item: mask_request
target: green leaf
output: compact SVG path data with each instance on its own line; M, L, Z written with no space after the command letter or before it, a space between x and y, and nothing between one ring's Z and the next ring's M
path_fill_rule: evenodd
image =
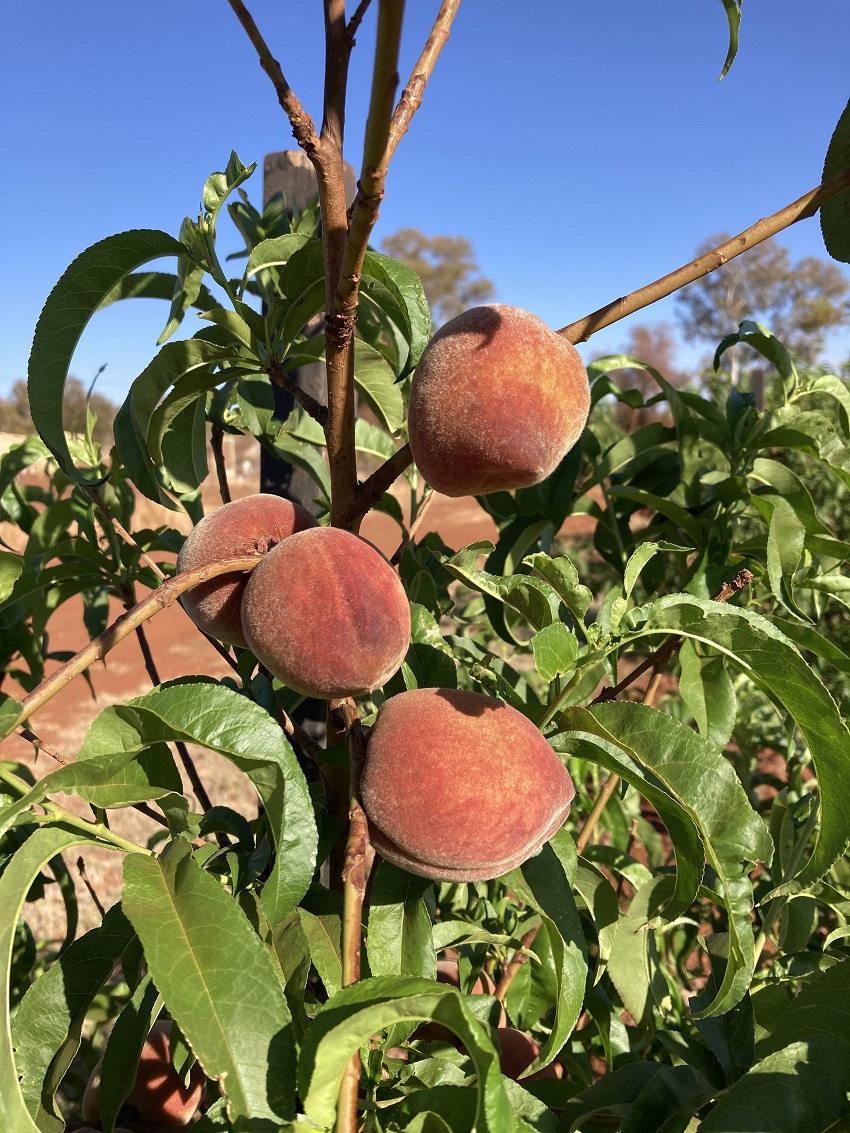
M540 913L554 958L557 992L554 1026L538 1056L524 1073L533 1073L551 1063L565 1044L581 1013L587 976L587 959L584 935L572 892L577 870L577 860L575 846L568 832L562 827L538 853L523 864L521 868L510 872L503 880L519 899Z
M570 672L574 669L578 654L578 642L574 634L560 621L538 631L532 640L532 646L536 669L544 681L551 682L556 676Z
M793 1043L763 1059L733 1085L699 1126L700 1133L814 1133L835 1133L847 1127L850 1110L847 1087L850 1076L850 1045L817 1035L807 1040Z
M187 842L171 842L159 860L133 855L125 860L124 910L141 938L149 970L168 1008L208 1076L220 1081L232 1120L251 1118L245 1129L277 1128L261 1123L291 1120L294 1115L294 1047L289 1009L269 955L240 908L218 881L194 862Z
M242 163L235 151L232 151L225 170L212 173L208 178L204 186L202 194L202 206L208 215L209 223L214 226L219 212L229 194L252 175L256 168L256 163L247 166Z
M98 309L101 310L121 300L137 298L148 298L172 301L178 282L178 277L172 273L154 272L136 272L126 276L110 291L102 301ZM207 288L201 285L195 298L190 305L200 311L210 310L217 306L218 302Z
M15 584L22 573L24 561L20 555L9 552L0 551L0 603L5 602L13 592Z
M716 998L702 1014L721 1015L745 995L752 977L755 961L752 927L753 893L747 873L748 863L771 863L773 847L765 822L752 810L734 770L722 754L680 722L662 712L637 703L613 702L596 706L591 713L603 728L647 769L684 808L699 831L708 860L715 871L728 914L730 938L729 957L725 978ZM590 713L573 708L567 716L580 726Z
M613 942L616 935L619 912L617 894L609 878L592 862L583 857L579 857L575 883L575 889L586 905L597 934L599 968L596 975L597 982L602 973L602 967L607 964Z
M78 484L101 483L103 478L86 476L75 468L64 432L62 418L64 388L75 348L90 318L109 294L126 275L150 261L164 256L181 255L185 249L176 240L159 230L133 230L102 240L85 251L66 270L47 299L36 328L29 361L28 390L34 426L65 472Z
M150 499L174 510L176 506L160 485L161 477L149 447L148 436L158 403L168 389L182 382L200 380L203 388L208 388L225 380L225 376L214 373L218 364L232 355L232 351L201 339L193 339L165 344L133 384L115 419L114 430L116 443L120 456L137 488Z
M411 977L382 977L363 980L343 990L324 1005L314 1019L302 1045L298 1069L298 1093L308 1120L321 1128L331 1128L335 1118L340 1084L351 1056L377 1032L405 1022L435 1021L452 1030L462 1042L474 1064L477 1076L476 1130L480 1133L515 1133L515 1121L506 1096L499 1065L499 1057L486 1029L470 1011L463 996L453 987Z
M113 1133L114 1124L122 1105L133 1088L138 1070L140 1055L149 1032L162 1010L163 1000L148 974L140 982L129 1001L121 1011L109 1036L102 1063L100 1089L100 1121L105 1133Z
M422 896L432 883L428 880L415 876L384 860L379 867L372 883L367 937L369 965L372 976L418 976L436 980L436 957L432 936L432 921Z
M381 354L366 342L356 339L354 345L354 377L355 383L368 405L390 432L397 433L404 421L404 402L401 390L395 382L394 373Z
M848 1036L847 1020L850 1009L850 960L845 959L814 979L806 983L776 1024L775 1028L760 1045L760 1054L776 1053L790 1044L814 1036L825 1036L835 1040L846 1041Z
M665 824L676 852L676 871L675 886L669 891L670 907L665 912L665 919L672 919L682 914L694 902L703 876L705 852L699 832L687 809L679 800L660 786L654 774L647 774L636 758L585 709L570 709L559 716L559 725L565 725L569 731L549 737L550 742L556 751L569 754L602 765L639 790L651 803Z
M432 325L430 308L420 278L411 268L385 255L368 250L363 262L360 301L368 305L374 304L402 333L403 340L408 347L407 356L400 358L396 377L403 378L414 369L431 335Z
M669 1007L669 989L663 976L657 930L653 928L659 921L662 911L669 905L673 889L673 878L662 875L652 879L639 889L633 898L626 914L620 918L610 954L607 971L624 1005L638 1024L645 1022L651 1014L653 1005L660 1008Z
M65 1126L55 1106L55 1093L78 1051L84 1022L93 1000L112 973L116 961L135 938L135 932L118 904L107 911L102 923L68 946L52 966L27 989L12 1021L12 1041L22 1092L27 1108L43 1133L59 1133Z
M748 319L740 323L738 331L728 335L721 341L714 355L713 364L715 370L719 369L721 357L726 350L739 343L745 343L758 352L774 366L782 380L784 399L786 403L797 390L799 383L799 375L789 352L775 335L760 323Z
M752 998L747 994L730 1010L717 1018L697 1018L696 1026L711 1049L724 1071L726 1084L730 1085L751 1067L755 1059L755 1028ZM711 970L702 992L690 1000L691 1009L698 1012L714 998L722 985L728 961L730 937L728 933L719 933L701 939L705 946L711 962Z
M593 600L593 595L589 588L580 583L577 569L566 555L551 557L543 553L537 553L525 557L522 561L533 568L544 578L573 614L577 621L582 621Z
M14 1059L10 1017L9 979L17 924L31 884L49 860L74 846L92 841L78 831L70 832L53 826L35 830L8 862L0 878L0 909L4 910L0 923L0 1128L18 1133L42 1133L30 1113Z
M439 556L442 564L454 577L516 611L534 628L538 630L559 620L557 597L549 586L530 575L510 575L502 577L477 568L477 560L483 554L488 554L495 549L491 542L483 541L471 545L451 557Z
M844 853L850 839L846 818L846 800L850 795L850 768L846 757L850 735L829 692L789 639L766 619L750 610L684 595L670 595L629 614L638 629L625 640L634 640L648 634L681 635L713 645L756 683L775 697L797 724L806 741L814 763L819 786L821 823L814 851L797 876L780 886L780 892L790 894L802 891L823 875Z
M341 932L341 919L339 915L333 914L316 915L303 908L298 908L298 913L303 934L306 939L311 959L324 985L329 997L335 995L342 986Z
M741 16L741 8L743 0L722 0L725 9L729 27L729 46L722 70L719 76L719 81L723 79L729 71L738 51L739 31Z
M850 188L822 204L820 211L820 222L826 250L831 257L841 262L850 262ZM850 166L850 100L841 115L831 138L826 155L822 180L827 180Z
M679 656L681 671L679 682L679 692L688 710L695 719L700 735L722 751L731 737L737 714L737 702L734 686L721 656L698 654L691 641L684 641L680 647Z
M288 740L275 721L261 707L231 689L207 682L187 682L160 687L144 696L106 710L95 720L94 729L102 718L105 735L99 742L101 749L120 743L123 752L143 751L154 745L181 740L185 743L198 744L229 759L251 779L263 801L276 850L276 863L262 890L263 909L273 927L285 919L307 891L314 872L318 839L309 789Z

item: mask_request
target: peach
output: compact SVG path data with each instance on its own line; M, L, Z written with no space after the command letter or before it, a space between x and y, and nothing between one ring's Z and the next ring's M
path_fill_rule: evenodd
M369 736L361 786L361 800L369 822L370 839L377 853L412 873L436 880L460 882L495 878L521 864L538 850L565 822L575 791L569 772L530 720L509 705L488 696L460 690L428 688L401 693L384 702Z
M500 1049L500 1067L503 1074L514 1080L520 1080L522 1074L540 1053L540 1045L534 1038L524 1032L512 1027L501 1027L496 1030ZM550 1063L547 1067L521 1080L526 1083L543 1078L560 1078L564 1071L558 1063Z
M450 496L490 493L533 485L548 477L581 436L590 409L590 393L586 369L575 347L535 316L515 307L497 304L472 308L444 325L430 340L420 359L412 379L408 418L410 444L414 460L424 478L438 491Z
M191 1123L201 1103L206 1080L200 1065L195 1062L190 1073L189 1085L185 1086L172 1065L170 1042L170 1022L155 1023L143 1046L134 1085L124 1104L133 1107L141 1121L161 1129L182 1128ZM83 1100L83 1117L85 1121L100 1122L100 1087L102 1059L95 1068L87 1085Z
M409 604L400 580L384 556L363 538L337 528L323 527L292 534L266 555L250 575L242 603L242 623L246 641L259 660L289 687L308 696L331 699L355 696L378 688L399 668L409 645L411 625Z
M306 509L284 498L269 494L255 494L231 502L205 516L190 533L177 559L177 572L196 568L224 558L263 554L295 532L316 526L316 520ZM248 577L243 572L223 575L192 587L182 596L182 604L196 625L209 635L224 643L246 647L241 621L241 603Z

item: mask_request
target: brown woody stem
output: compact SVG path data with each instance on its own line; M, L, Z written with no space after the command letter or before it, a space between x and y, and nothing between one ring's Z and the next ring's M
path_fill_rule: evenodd
M281 362L275 359L268 367L268 373L272 382L290 394L307 413L323 427L327 426L328 416L328 408L294 383L286 372Z
M275 88L280 104L289 118L293 133L299 145L308 153L317 146L318 141L313 120L305 111L289 85L278 62L272 54L253 18L241 0L228 0L232 8L258 55L261 66L271 80Z
M850 168L847 168L781 210L761 220L715 248L665 276L633 292L562 328L558 332L574 344L588 340L593 333L669 295L691 282L708 274L742 253L803 219L813 216L825 202L850 188Z
M261 559L258 555L223 560L179 574L165 583L120 617L101 634L90 642L73 657L60 666L21 702L22 711L16 719L8 724L0 735L0 740L13 731L75 678L106 654L153 615L172 604L187 590L199 583L229 572L250 572Z
M443 0L426 44L403 91L392 117L389 137L388 154L391 157L408 128L415 113L420 107L427 83L443 47L449 38L451 26L460 4L460 0Z

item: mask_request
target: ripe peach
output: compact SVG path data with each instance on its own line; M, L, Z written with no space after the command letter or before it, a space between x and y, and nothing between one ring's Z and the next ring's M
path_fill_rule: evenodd
M242 605L242 621L245 639L261 663L294 690L310 696L332 699L362 694L382 685L399 667L409 646L411 625L409 605L402 584L384 556L365 540L342 529L325 527L295 533L269 552L250 575Z
M496 1030L500 1049L500 1067L503 1074L514 1080L520 1080L522 1074L540 1053L540 1045L534 1038L524 1032L512 1027L501 1027ZM563 1073L562 1066L551 1062L547 1067L521 1080L525 1083L543 1078L560 1078Z
M437 880L468 881L493 878L511 870L536 852L565 822L575 791L570 774L532 723L517 710L494 698L466 691L429 688L400 693L383 703L369 737L361 787L361 800L369 822L370 838L377 853L412 873Z
M200 1065L195 1063L190 1073L189 1085L185 1086L171 1063L170 1033L171 1023L164 1022L155 1024L143 1046L133 1089L126 1099L125 1104L133 1107L142 1121L158 1128L178 1128L188 1126L194 1117L202 1100L206 1080ZM102 1058L93 1072L85 1091L83 1101L83 1117L85 1121L100 1122L100 1087Z
M190 533L178 557L177 572L197 568L222 558L263 554L295 532L316 526L316 520L306 509L284 498L269 494L255 494L231 502L205 516ZM222 575L193 587L183 595L182 604L191 618L204 632L227 644L246 646L240 618L241 604L248 576L242 573Z
M419 360L412 382L409 409L409 439L414 460L424 478L438 491L450 496L491 493L534 485L547 477L579 439L589 414L590 396L586 369L575 347L530 313L511 306L497 304L472 308L444 325L432 338Z

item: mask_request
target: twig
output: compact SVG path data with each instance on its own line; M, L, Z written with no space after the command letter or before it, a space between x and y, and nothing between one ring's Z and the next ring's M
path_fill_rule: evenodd
M409 546L422 523L425 515L435 495L432 488L425 496L420 506L416 516L407 532L404 536L392 557L390 561L394 567L398 567L405 550Z
M615 686L603 688L591 703L596 704L613 700L647 670L653 668L660 669L682 644L682 636L674 635L669 638ZM736 573L733 578L722 584L717 594L711 600L720 603L726 602L742 589L752 582L753 574L745 568Z
M84 489L106 518L120 538L137 552L140 558L153 572L161 581L165 580L166 576L159 566L141 547L135 539L120 523L103 499L97 487L87 486Z
M122 615L100 635L91 641L66 662L61 665L21 702L22 711L16 719L8 723L0 735L0 740L12 732L77 676L103 657L139 626L155 614L173 603L182 593L199 583L229 572L250 572L260 560L260 555L221 560L180 574L165 582L129 611Z
M227 477L227 472L223 449L224 431L216 426L212 426L211 433L211 444L222 503L227 505L232 500Z
M302 105L285 78L280 65L271 52L252 17L241 0L227 0L240 22L258 55L261 67L267 73L275 88L280 104L288 117L295 137L298 143L308 154L317 147L318 141L313 120L304 110Z
M508 991L519 970L529 959L528 951L532 946L542 925L538 924L528 931L521 939L520 946L514 953L510 961L506 967L494 991L494 997L503 1004Z
M359 801L359 781L365 753L365 737L355 711L355 718L349 721L348 731L350 756L349 823L343 872L343 913L341 946L342 983L344 987L359 981L361 974L362 926L363 906L370 863L368 825L365 814ZM359 1054L355 1053L349 1062L340 1085L336 1133L356 1133L358 1126L358 1092L361 1066Z
M328 408L318 401L292 381L284 369L283 365L278 359L274 359L267 367L267 371L272 382L290 394L314 420L324 427L328 420Z
M20 725L13 731L29 742L38 750L42 751L62 766L69 766L75 761L70 759L48 744L28 728ZM131 804L131 807L160 825L167 826L165 819L144 803Z
M339 273L334 290L328 278L329 303L326 321L326 358L328 385L328 417L325 429L328 448L332 495L332 522L334 526L356 528L358 516L353 506L357 491L355 434L355 403L353 377L353 347L359 288L364 258L382 199L389 156L388 137L398 79L397 69L404 4L403 0L380 0L370 104L365 131L363 156L357 195L353 205Z
M300 724L287 714L283 708L278 708L279 722L285 734L299 746L305 753L316 761L320 762L325 750L312 738Z
M460 4L460 0L443 0L426 44L414 68L394 111L390 128L388 155L391 157L408 128L415 113L420 107L426 86L441 51L449 37L451 26Z
M351 47L354 47L354 38L365 15L370 5L371 0L361 0L361 1L351 18L346 29L346 37L351 41Z
M96 907L102 919L106 916L106 911L91 883L87 875L85 864L83 857L79 856L76 863L80 877Z
M669 295L689 283L708 274L742 253L801 220L813 216L824 203L850 187L850 168L846 168L816 188L772 215L762 219L722 244L665 276L633 292L562 328L558 332L574 344L587 341L593 333Z
M358 518L365 515L413 461L409 444L405 444L381 465L364 481L357 488L354 504Z

